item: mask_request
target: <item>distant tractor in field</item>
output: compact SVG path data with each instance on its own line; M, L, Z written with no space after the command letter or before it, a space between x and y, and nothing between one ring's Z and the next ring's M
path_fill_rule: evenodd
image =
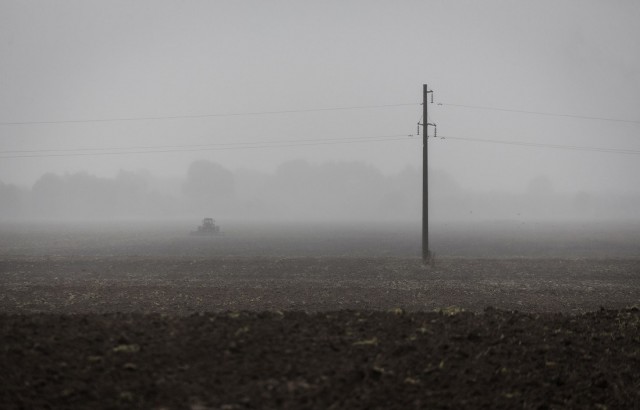
M190 233L193 235L214 235L220 233L220 226L215 224L215 221L211 218L204 218L201 225L197 227L197 230Z

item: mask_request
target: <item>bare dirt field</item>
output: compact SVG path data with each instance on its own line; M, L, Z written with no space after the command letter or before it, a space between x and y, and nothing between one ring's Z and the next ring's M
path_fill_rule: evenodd
M328 408L555 408L634 409L640 402L640 228L629 224L601 227L539 225L530 227L514 225L436 228L432 238L437 263L425 268L419 258L419 232L408 228L315 226L255 227L237 225L215 238L190 238L180 226L146 227L113 224L109 226L3 226L0 232L0 369L0 408L151 408L155 409Z

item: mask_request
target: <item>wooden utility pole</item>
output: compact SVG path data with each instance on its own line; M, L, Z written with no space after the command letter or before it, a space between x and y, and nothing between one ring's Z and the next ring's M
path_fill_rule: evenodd
M431 252L429 248L429 225L428 221L429 217L428 207L429 203L428 186L428 126L430 125L435 127L435 124L428 123L428 94L434 92L429 90L428 89L427 84L423 84L423 168L423 189L422 224L422 258L425 264L429 265L432 259Z

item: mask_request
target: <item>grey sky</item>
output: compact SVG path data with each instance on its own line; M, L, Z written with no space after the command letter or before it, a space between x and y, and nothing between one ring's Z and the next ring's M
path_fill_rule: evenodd
M552 117L462 108L446 104L463 104L621 119L640 120L640 3L635 1L206 1L5 1L0 2L0 122L49 121L231 113L410 103L416 106L291 114L69 124L0 125L0 151L180 145L362 137L412 134L420 115L421 85L426 82L434 89L436 104L430 105L431 121L438 123L438 133L445 136L640 150L640 124ZM639 191L640 156L491 144L447 139L432 141L430 165L447 172L464 187L480 190L523 190L530 178L546 174L561 191ZM182 176L193 159L209 159L231 169L246 168L270 172L287 159L364 161L392 174L409 165L421 167L420 141L408 138L402 141L262 149L123 155L32 158L0 158L0 182L31 184L44 172L75 172L81 170L110 177L120 169L133 170L144 168L159 176Z

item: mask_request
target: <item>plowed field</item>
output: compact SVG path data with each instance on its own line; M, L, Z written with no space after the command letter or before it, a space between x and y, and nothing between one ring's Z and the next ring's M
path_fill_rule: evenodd
M369 234L358 246L321 235L311 241L267 242L260 249L261 238L174 239L133 238L128 235L93 238L77 232L41 235L9 233L0 238L0 409L78 408L219 409L308 408L423 408L552 409L556 408L635 409L640 401L640 260L633 255L638 244L618 238L625 247L609 241L610 248L622 251L588 255L588 239L563 254L546 243L537 243L540 254L523 257L516 241L515 253L465 257L441 251L434 266L422 266L410 239L391 235L373 242Z

